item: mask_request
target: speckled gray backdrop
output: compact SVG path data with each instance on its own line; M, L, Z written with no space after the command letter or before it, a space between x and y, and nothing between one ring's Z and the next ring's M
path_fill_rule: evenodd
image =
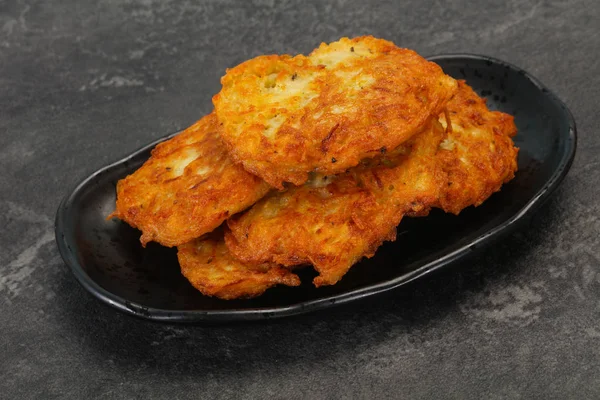
M0 3L0 171L0 351L0 398L351 398L600 398L600 139L596 117L600 96L600 2L593 0L476 2L394 1L260 1L68 0L60 1L6 0ZM78 285L60 259L53 240L53 216L60 199L73 184L100 167L165 134L189 125L209 109L224 69L252 56L269 52L305 53L322 41L370 33L427 55L444 52L474 52L501 58L526 69L554 90L573 110L579 127L580 147L574 164L562 187L526 228L472 261L375 300L288 320L232 326L199 327L159 325L124 316L96 301Z

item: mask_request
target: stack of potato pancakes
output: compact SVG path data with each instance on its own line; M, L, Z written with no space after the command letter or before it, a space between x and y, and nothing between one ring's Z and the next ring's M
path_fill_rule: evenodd
M116 208L112 215L139 229L143 246L152 240L168 247L177 246L182 273L202 294L227 299L256 297L274 285L298 286L301 281L293 270L312 265L318 273L313 285L334 285L360 258L371 257L383 242L395 240L397 226L404 216L426 216L433 207L456 214L469 205L478 206L515 175L518 151L511 138L517 132L511 115L488 110L485 102L464 82L449 77L437 64L427 61L412 50L398 48L391 42L368 36L321 45L308 56L270 55L257 57L226 71L220 92L213 97L214 111L175 137L156 146L150 158L138 171L118 182Z

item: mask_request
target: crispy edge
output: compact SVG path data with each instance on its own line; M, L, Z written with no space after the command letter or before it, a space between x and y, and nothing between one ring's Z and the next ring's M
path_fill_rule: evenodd
M458 215L464 208L472 205L479 206L494 193L500 190L501 186L513 179L518 168L517 162L518 150L511 138L516 135L517 131L513 116L497 111L491 111L487 108L486 100L478 96L465 81L461 80L459 84L459 90L447 106L447 115L440 115L439 120L448 131L447 141L443 145L439 156L442 167L448 175L448 182L440 199L439 209Z
M227 300L253 298L263 294L266 290L276 285L299 286L300 282L299 277L287 269L274 264L248 265L233 258L222 239L218 240L210 238L200 238L179 246L177 254L183 276L198 290L204 295Z
M229 160L225 148L218 135L219 125L215 114L211 113L200 120L173 138L158 144L152 151L151 157L136 171L117 183L117 193L116 208L106 219L117 217L142 232L140 240L144 247L149 241L155 241L167 247L180 245L211 231L217 227L230 216L247 208L268 193L270 187L259 178L249 173ZM224 166L218 175L204 177L185 172L180 176L173 179L162 175L167 172L156 169L156 165L168 160L171 155L185 147L205 144L210 148L214 158L223 159ZM168 195L176 199L169 208L162 203L167 201ZM196 165L194 160L186 167L186 171ZM161 203L157 210L153 210L157 202ZM199 187L196 192L189 187Z
M225 235L225 242L234 256L249 263L274 262L288 267L311 263L320 274L313 283L318 286L335 284L354 264L364 257L372 257L379 246L385 241L393 241L396 237L396 227L406 213L426 213L439 200L439 191L446 176L439 171L434 156L445 134L440 124L434 121L432 127L415 138L413 148L414 156L401 156L400 167L387 167L381 164L377 167L357 168L336 178L324 188L305 186L293 188L284 193L275 193L259 202L248 211L227 221L228 229ZM420 183L423 177L428 182L424 188L415 188L405 182L411 179ZM328 208L336 208L335 212L330 213Z

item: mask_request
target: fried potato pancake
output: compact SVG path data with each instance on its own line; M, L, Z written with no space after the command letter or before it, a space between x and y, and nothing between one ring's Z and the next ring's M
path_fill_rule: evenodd
M443 169L448 175L448 181L441 196L439 207L445 211L457 214L463 209L471 205L478 206L507 182L513 178L517 169L517 158L518 150L511 139L517 132L513 116L497 111L491 111L487 108L485 99L480 98L464 81L459 81L459 90L447 106L448 116L451 122L447 137L441 146L444 151L439 151L439 158ZM439 120L446 129L447 124L446 117L442 114Z
M245 264L232 257L221 236L220 238L209 238L197 239L182 245L178 246L178 258L182 273L196 289L205 295L217 297L226 300L240 298L251 298L263 294L268 288L280 284L291 286L297 286L301 283L299 277L287 269L273 264L265 264L253 265Z
M155 241L169 247L180 245L211 231L217 227L230 216L245 209L264 196L271 189L264 181L244 170L242 166L234 164L227 155L227 151L219 136L220 127L215 114L211 113L175 137L159 144L152 151L152 155L137 171L118 182L116 209L109 217L116 217L141 230L142 234L140 239L143 245L150 241Z
M286 266L312 263L319 274L313 281L316 286L335 284L362 256L371 257L383 241L395 239L397 225L406 213L425 213L438 200L445 177L437 167L436 153L444 136L444 130L437 121L433 121L427 129L384 158L354 168L347 173L335 176L316 175L304 186L291 188L286 192L275 192L263 199L243 215L228 220L229 231L224 235L227 245L236 258L251 263L272 262Z
M362 256L371 257L379 245L388 240L395 240L395 228L403 216L425 216L433 206L457 214L465 207L480 204L515 175L517 150L510 138L517 132L512 116L488 110L483 99L479 98L468 85L460 81L458 94L448 103L448 114L442 113L436 123L400 147L377 165L373 166L376 161L351 169L348 173L337 176L316 177L304 186L267 196L244 214L229 220L225 240L232 253L238 258L251 263L270 261L289 266L312 263L320 275L313 280L316 286L335 284Z
M217 115L224 128L222 135L234 160L275 187L282 190L284 181L299 185L306 182L311 171L327 175L340 173L359 164L362 159L376 156L383 149L392 150L423 129L431 117L440 113L457 88L456 81L445 74L437 64L427 61L412 50L399 48L389 41L366 36L353 39L344 38L331 44L323 44L308 56L269 55L257 57L228 70L222 81L222 90L212 98Z

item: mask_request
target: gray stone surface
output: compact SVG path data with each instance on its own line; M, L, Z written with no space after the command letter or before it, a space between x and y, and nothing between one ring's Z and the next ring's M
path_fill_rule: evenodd
M537 2L512 0L501 2L381 1L227 1L147 0L109 1L71 0L61 1L7 0L0 3L0 201L0 359L0 398L385 398L600 398L600 137L596 115L600 98L600 3L595 0ZM475 259L386 296L336 309L280 321L224 326L173 326L146 322L119 313L97 302L78 285L59 257L53 238L53 214L69 187L98 168L167 133L190 124L209 109L224 69L252 56L268 52L305 53L320 42L369 33L425 53L474 52L501 58L528 70L558 94L574 112L580 136L578 155L563 185L526 227Z

